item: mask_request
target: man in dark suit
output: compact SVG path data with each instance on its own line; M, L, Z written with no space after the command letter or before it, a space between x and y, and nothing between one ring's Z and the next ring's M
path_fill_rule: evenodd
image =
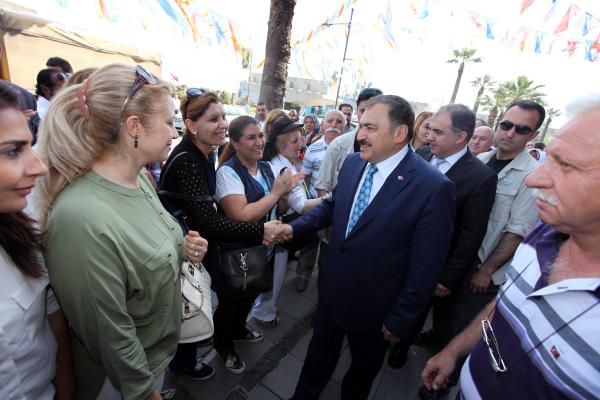
M430 146L420 148L416 152L447 177L454 182L456 190L456 217L451 245L443 272L432 298L433 314L433 329L420 335L420 342L442 348L452 339L451 320L455 303L456 294L469 270L475 264L478 250L485 234L488 221L495 199L497 174L470 153L468 144L474 132L475 115L468 107L458 104L452 104L440 108L434 115L429 125L428 139ZM404 365L411 340L396 345L390 355L387 363L394 368L398 368ZM417 325L414 335L418 334L427 316L427 311L422 314L421 323Z
M327 227L332 225L328 267L321 275L316 323L294 399L317 399L331 376L336 366L344 337L348 338L352 361L342 383L342 399L367 399L374 379L383 363L388 343L409 338L439 279L450 243L455 211L454 184L409 149L414 127L414 114L407 101L397 96L378 96L370 99L359 125L358 139L361 153L348 156L339 174L338 183L332 197L308 214L282 227L282 235L288 238Z

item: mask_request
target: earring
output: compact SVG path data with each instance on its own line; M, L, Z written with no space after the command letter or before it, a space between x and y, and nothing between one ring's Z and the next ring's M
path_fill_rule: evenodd
M134 147L137 148L138 148L138 140L139 136L137 135L135 136L134 137Z

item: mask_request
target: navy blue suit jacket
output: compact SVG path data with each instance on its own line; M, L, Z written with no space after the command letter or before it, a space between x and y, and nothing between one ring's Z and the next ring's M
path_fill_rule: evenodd
M339 326L350 331L366 333L380 332L383 325L400 339L408 339L416 322L427 305L442 271L450 243L455 215L455 197L454 184L409 149L407 154L390 175L347 237L346 231L354 196L367 163L357 152L347 157L339 174L338 183L331 199L326 200L314 210L291 223L295 236L333 225L327 267L320 272L319 311L330 310L331 315Z

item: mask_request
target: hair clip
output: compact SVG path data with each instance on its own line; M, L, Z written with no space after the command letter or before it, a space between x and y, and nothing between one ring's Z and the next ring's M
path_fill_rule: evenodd
M90 109L86 103L87 99L86 95L89 83L89 79L85 79L81 84L77 91L77 96L78 100L79 108L85 120L90 120L91 116Z

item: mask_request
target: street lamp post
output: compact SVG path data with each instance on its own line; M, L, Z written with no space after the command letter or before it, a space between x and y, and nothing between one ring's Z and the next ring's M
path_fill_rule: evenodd
M326 23L322 24L323 26L342 25L347 25L348 29L346 37L342 63L341 68L338 84L335 103L335 107L337 110L339 96L341 85L343 74L345 61L347 61L346 56L348 44L351 28L352 21L354 9L352 7L351 12L350 19L348 22L340 23Z

